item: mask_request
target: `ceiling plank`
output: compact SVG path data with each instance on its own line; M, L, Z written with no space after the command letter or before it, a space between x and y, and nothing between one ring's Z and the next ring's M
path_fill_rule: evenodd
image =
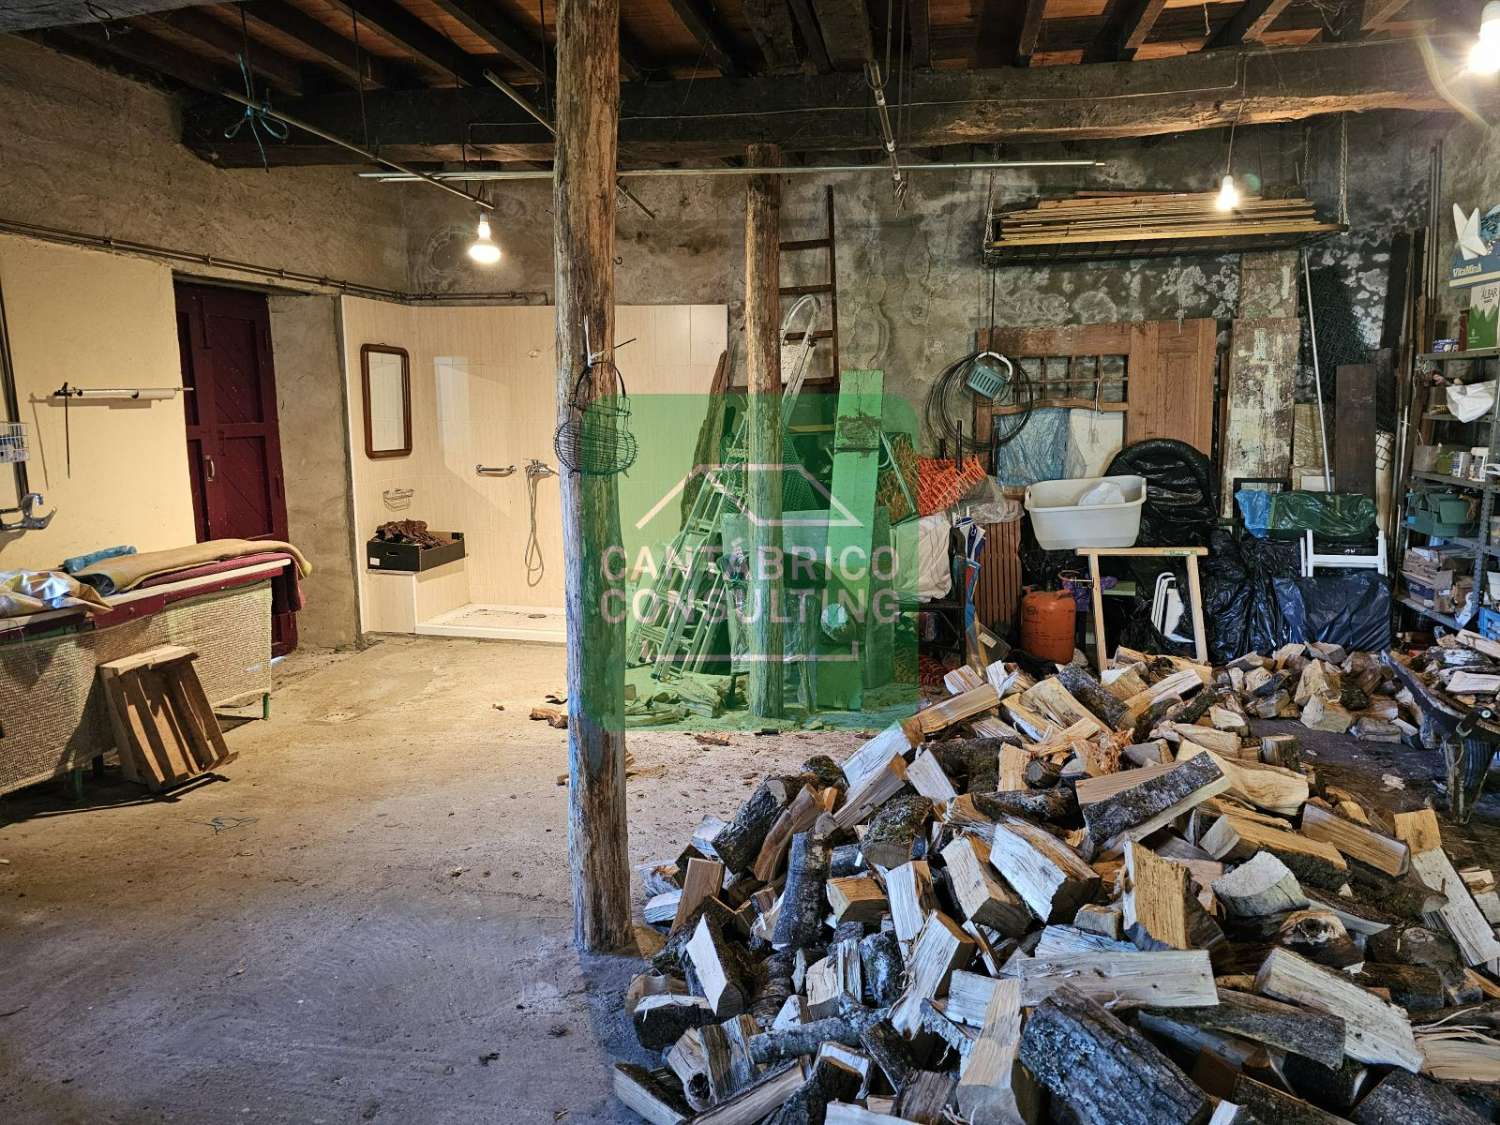
M744 0L742 11L765 60L765 70L774 73L788 73L801 69L802 60L797 48L791 12L785 0Z
M5 0L0 5L0 33L73 25L98 24L101 11L106 11L110 22L120 21L135 16L201 5L202 0L112 0L105 6L89 0Z
M911 65L915 68L929 68L931 63L930 9L929 0L907 0L908 30L910 44L909 55Z
M1216 52L1079 67L1006 67L980 71L920 71L909 75L904 139L910 147L1157 136L1226 126L1237 117L1241 125L1301 120L1323 114L1376 110L1451 111L1430 85L1418 46L1410 40L1370 40L1349 44L1312 45L1291 51ZM741 153L750 142L777 143L804 151L873 150L881 143L864 75L832 74L626 84L622 89L619 143L639 159L692 161ZM465 138L481 159L548 159L551 139L497 91L430 89L373 92L366 99L372 141L395 160L460 160ZM254 149L222 138L222 107L205 119L189 106L184 119L184 144L225 165L250 166L260 161ZM341 93L282 107L337 135L359 135L359 98ZM273 162L317 162L319 147L295 136L290 147L270 146ZM1460 94L1475 97L1480 111L1493 116L1500 105L1500 90L1456 79ZM1436 39L1438 50L1458 50L1463 36ZM1223 97L1224 89L1243 88L1244 99Z
M356 11L361 24L371 26L383 36L399 45L430 66L464 84L478 86L483 84L483 63L460 48L449 38L411 13L394 0L330 0L334 6L352 19Z
M530 79L539 82L551 71L550 53L545 44L505 16L496 5L488 0L431 0L439 10L451 17L517 67Z
M125 33L106 34L102 24L86 24L31 33L31 37L50 47L94 61L118 61L128 65L127 69L134 73L145 72L157 78L168 78L183 86L210 94L217 94L231 84L229 69L216 65L209 59L181 48L138 28L132 28ZM220 131L224 127L224 99L215 97ZM214 112L205 105L205 113Z
M131 22L132 27L156 34L162 29L188 38L203 46L220 58L236 66L240 55L244 53L253 72L281 91L299 97L304 93L304 79L298 62L276 52L270 45L252 40L247 48L240 30L199 11L178 10L134 18Z
M1088 63L1131 60L1150 34L1165 6L1166 0L1111 0L1104 14L1104 23L1094 40L1085 51L1083 62Z
M670 5L682 23L698 42L707 61L726 78L744 73L745 69L737 59L737 47L732 38L703 0L669 0Z
M403 84L406 80L399 66L367 51L357 52L352 41L284 0L252 0L239 6L252 28L262 27L294 40L316 55L319 61L348 84L358 89L362 79L365 86L387 86Z
M809 58L818 73L826 74L832 71L833 67L822 37L822 32L812 6L812 0L789 0L789 4Z
M874 45L868 13L863 0L811 0L812 5L832 67L838 71L862 71L865 65L874 55Z
M1203 46L1205 50L1237 46L1244 42L1254 42L1264 34L1288 5L1291 0L1244 0L1239 9L1222 25L1214 33Z

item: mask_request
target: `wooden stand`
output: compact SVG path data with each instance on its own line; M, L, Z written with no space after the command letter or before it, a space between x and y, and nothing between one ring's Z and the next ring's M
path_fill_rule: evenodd
M1088 558L1092 585L1092 608L1097 664L1101 674L1107 663L1100 567L1099 562L1100 557L1147 557L1182 558L1186 560L1194 635L1196 661L1201 664L1209 662L1203 617L1201 587L1197 559L1208 554L1205 547L1159 547L1093 548L1077 548L1077 554Z
M100 665L98 670L107 702L122 770L128 780L143 783L155 793L181 784L234 760L192 665L197 652L181 646L165 645Z

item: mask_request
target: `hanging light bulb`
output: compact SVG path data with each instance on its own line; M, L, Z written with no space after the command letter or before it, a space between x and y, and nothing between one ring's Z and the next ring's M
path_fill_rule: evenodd
M478 224L476 238L467 251L473 261L482 265L492 265L498 262L503 254L492 238L490 225L486 216L481 214Z
M1216 209L1222 211L1231 211L1239 204L1241 197L1232 175L1226 173L1222 178L1220 188L1215 201Z
M1470 73L1488 76L1500 73L1500 0L1490 0L1483 8L1478 38L1470 50L1467 68Z

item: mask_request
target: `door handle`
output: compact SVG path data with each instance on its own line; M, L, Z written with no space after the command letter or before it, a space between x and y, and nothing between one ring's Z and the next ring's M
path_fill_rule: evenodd
M205 454L203 458L207 468L206 483L213 483L216 479L216 468L214 460L211 456Z

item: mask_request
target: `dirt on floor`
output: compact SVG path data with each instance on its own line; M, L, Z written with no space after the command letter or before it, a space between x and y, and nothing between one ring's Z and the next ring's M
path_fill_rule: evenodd
M638 960L580 955L571 946L566 824L566 733L527 719L531 707L563 687L563 650L551 646L415 638L385 641L361 653L295 656L280 665L271 718L233 728L227 777L167 801L149 801L119 781L91 782L79 804L52 786L0 799L0 1122L191 1122L585 1123L635 1120L609 1096L611 1061L642 1058L619 1001ZM761 777L823 751L840 760L863 740L856 731L730 734L730 746L704 745L684 731L630 733L631 863L675 858L704 812L728 817ZM1414 805L1431 795L1437 756L1302 731L1311 763L1378 802ZM1450 830L1458 857L1500 863L1500 800L1490 796L1466 831ZM1381 774L1404 776L1405 789L1385 789Z

